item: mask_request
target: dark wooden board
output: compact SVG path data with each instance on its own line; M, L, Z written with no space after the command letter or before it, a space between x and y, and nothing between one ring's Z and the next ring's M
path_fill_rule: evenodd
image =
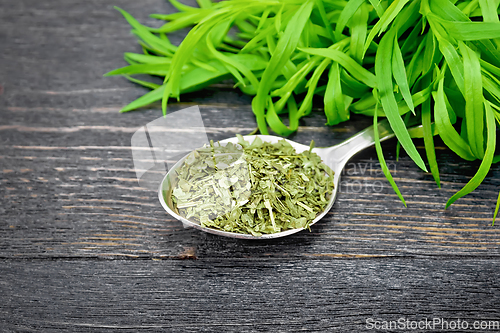
M267 242L241 242L203 234L194 230L187 230L165 213L158 202L156 192L139 187L135 176L129 139L136 129L158 117L158 109L120 115L112 111L101 112L49 109L32 112L8 106L2 111L8 123L0 127L3 144L0 148L3 205L2 238L0 253L3 257L22 256L131 256L148 257L175 256L185 247L197 248L197 255L211 257L221 255L220 249L229 256L263 256L339 255L344 254L406 256L444 254L498 255L499 231L491 223L498 184L499 168L495 167L477 192L462 199L445 211L444 205L449 197L463 186L474 173L478 163L465 163L445 149L438 149L438 160L441 166L442 189L437 189L430 175L420 171L405 155L397 162L394 155L394 140L384 144L387 161L407 201L408 207L403 206L382 174L374 149L368 149L353 158L344 172L337 202L327 217L313 227L311 232L306 231L286 239ZM256 124L249 107L201 105L201 111L211 139L223 139L238 133L249 133ZM325 128L324 117L319 111L307 118L293 139L306 144L311 138L323 146L339 142L370 123L363 117L355 117L348 127ZM184 104L171 107L183 108Z
M446 200L470 180L480 163L462 161L435 138L443 188L437 189L431 175L420 171L404 153L397 162L394 139L383 144L386 160L409 206L405 208L383 176L373 147L356 155L345 167L336 204L328 215L309 231L270 241L244 241L223 238L185 228L161 209L156 192L139 187L135 175L130 141L134 131L162 115L158 104L132 113L118 114L122 107L148 91L119 77L104 78L102 74L126 64L122 59L123 52L141 52L125 20L113 8L114 4L126 9L144 24L158 25L148 14L173 11L166 1L35 1L0 1L0 260L0 332L57 331L203 331L324 331L329 329L362 332L365 319L372 315L385 319L436 317L499 320L498 266L500 230L490 225L500 184L500 165L494 166L481 187L445 210ZM226 82L189 95L170 105L170 112L198 104L210 139L218 140L252 131L257 126L250 107L251 100ZM327 128L320 103L311 115L301 120L299 131L289 138L307 145L313 138L319 147L336 144L371 124L372 119L353 115L350 122ZM175 44L181 40L181 34L171 38ZM415 141L423 155L422 141Z
M498 183L499 167L495 166L482 186L474 193L460 200L447 210L443 210L447 199L468 181L480 164L462 161L436 141L443 188L438 190L430 175L421 171L404 155L396 162L394 140L384 144L387 161L407 201L408 207L403 206L382 174L374 149L368 149L354 157L343 173L338 200L330 214L309 232L304 232L283 240L259 243L228 240L185 229L163 211L154 192L139 187L135 179L130 143L131 136L137 129L160 116L159 105L140 111L119 115L119 109L146 91L122 78L103 78L101 74L124 64L120 59L125 51L138 51L125 20L106 2L69 3L62 0L50 5L21 0L3 10L2 41L6 51L1 54L0 83L3 87L0 102L2 116L0 145L2 211L0 253L1 257L78 257L125 256L149 258L180 255L185 247L196 249L197 256L216 257L221 255L241 257L264 256L337 256L341 255L410 256L445 254L498 255L499 231L491 225ZM210 139L216 140L250 132L257 126L250 108L251 98L231 88L229 82L184 96L181 103L171 103L171 111L199 104ZM320 109L301 121L300 130L289 138L307 144L313 138L320 147L338 143L372 123L369 118L354 115L349 122L330 128L324 126L325 119ZM135 15L142 23L156 24L146 16L151 12L172 11L169 5L153 1L141 4L123 0L120 5Z
M0 309L0 322L3 332L160 332L321 332L332 331L353 332L388 331L369 329L371 319L381 321L432 321L436 318L448 321L467 321L471 328L475 320L500 324L499 264L497 260L478 259L470 260L417 259L295 260L260 259L256 260L211 259L207 260L169 260L165 261L111 260L84 261L40 260L1 261L0 271L2 278L0 289L4 301ZM441 325L437 325L427 332L441 332ZM493 332L499 330L485 329L480 332ZM391 331L423 331L407 329Z

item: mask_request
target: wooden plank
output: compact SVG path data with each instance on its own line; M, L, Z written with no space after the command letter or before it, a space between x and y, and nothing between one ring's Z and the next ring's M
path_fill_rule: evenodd
M438 161L442 168L443 189L438 190L429 175L421 172L406 156L396 163L392 141L384 145L389 165L408 202L408 208L403 207L383 176L373 149L368 149L349 162L343 174L337 203L329 215L309 231L285 239L259 244L224 239L185 229L161 209L155 192L140 188L136 182L129 139L139 126L157 118L158 109L126 115L116 115L105 112L89 119L86 112L75 111L58 118L63 109L46 109L53 121L40 119L37 113L25 116L26 111L11 107L3 112L8 122L0 128L5 143L0 149L2 187L0 193L4 200L0 254L4 257L99 257L103 256L161 258L178 256L187 248L195 248L198 257L298 256L377 255L405 256L445 254L498 256L500 238L498 230L490 225L498 181L499 167L493 168L491 175L476 193L460 200L448 210L444 211L444 203L456 191L460 189L474 172L476 165L462 162L447 150L438 149ZM250 110L208 105L200 107L210 138L217 140L249 131L255 122ZM323 127L324 116L317 112L304 120L304 125L292 138L306 144L312 138L320 145L336 143L367 125L367 118L356 117L349 123L352 128L338 127L330 129Z
M324 258L310 261L261 259L257 260L169 260L165 261L135 260L117 261L3 260L0 266L2 303L0 307L0 324L3 332L62 331L69 332L136 332L171 331L194 332L252 332L259 331L296 332L322 332L340 329L344 332L360 332L371 331L366 323L374 323L371 319L381 321L432 321L436 318L451 321L467 321L472 326L474 321L483 321L492 325L500 325L500 288L494 283L499 277L499 259L448 260L422 259L378 260L368 259L344 260ZM426 331L442 331L440 325ZM491 326L483 332L499 331Z
M239 257L256 256L295 256L349 254L421 255L444 254L467 254L498 255L498 231L486 225L490 222L487 214L480 215L467 205L457 212L442 212L431 203L426 204L430 208L422 208L422 204L415 204L415 208L402 209L388 208L386 199L374 204L373 194L343 193L330 215L313 228L311 233L304 232L286 239L260 243L230 240L183 229L180 224L167 216L160 208L155 194L115 180L113 176L107 177L97 184L85 176L84 181L92 182L92 185L83 184L74 175L70 178L57 186L34 182L24 184L24 177L15 185L19 191L7 189L9 194L3 197L9 202L4 205L1 248L3 256L81 256L86 257L122 255L130 254L148 257L159 257L175 255L185 247L195 247L199 257L235 256ZM29 191L29 187L38 188L35 193ZM400 205L393 197L392 204Z
M124 51L140 51L129 31L129 26L110 3L94 0L83 2L54 1L50 3L22 0L0 9L0 41L4 51L0 53L0 83L2 94L0 101L0 215L0 256L4 258L48 257L53 258L98 258L103 257L175 258L184 255L185 248L194 249L194 256L201 258L232 257L298 257L302 258L348 256L422 256L449 255L499 256L499 231L490 225L499 186L500 166L495 166L481 187L474 193L458 201L448 210L444 210L445 201L471 178L480 163L465 163L436 141L438 160L442 173L443 189L437 190L430 175L422 172L405 156L396 162L393 140L383 145L387 160L408 203L408 208L403 207L381 173L374 149L369 149L355 156L344 172L337 202L330 214L308 232L303 232L288 238L267 242L244 242L220 238L185 228L164 213L158 202L156 193L140 188L135 179L130 143L133 131L162 115L158 104L136 112L117 114L120 108L147 91L121 78L102 78L105 72L126 64L121 59ZM250 106L251 98L232 88L230 83L183 96L181 103L171 103L171 112L193 105L200 105L210 139L219 140L240 133L249 133L256 125ZM340 142L370 124L371 118L353 116L349 122L333 127L324 127L325 117L317 108L311 115L301 120L299 131L291 136L292 140L307 144L313 138L319 146L328 146ZM139 3L129 0L116 2L147 25L159 24L147 16L153 12L166 12L172 9L167 2L154 0ZM178 43L182 36L178 35L171 40Z
M0 327L2 332L189 331L274 331L278 332L338 330L357 333L366 329L366 320L434 319L498 322L500 305L498 286L499 230L490 226L500 179L500 166L494 166L481 188L444 211L445 201L471 178L479 164L463 162L436 140L443 187L438 191L430 175L422 172L405 156L396 162L393 140L383 145L387 161L409 204L404 209L381 173L374 149L368 149L354 157L343 172L340 193L333 210L310 230L283 239L261 242L226 239L185 228L162 210L155 192L137 186L129 140L136 129L161 116L159 103L135 112L119 114L120 108L148 91L120 78L105 78L101 75L126 63L120 59L125 51L140 52L125 20L112 8L115 4L130 12L143 23L153 26L160 24L147 16L154 12L164 13L173 10L167 2L158 0L134 1L50 1L19 0L0 4L0 255ZM250 107L251 98L232 88L229 81L196 93L188 94L170 106L170 112L199 104L210 139L219 140L239 133L246 134L256 126ZM301 120L299 131L290 139L307 144L313 138L320 147L336 144L372 123L370 118L353 116L350 122L329 128L324 126L325 117L317 108L312 115ZM182 39L181 33L172 37L174 44Z

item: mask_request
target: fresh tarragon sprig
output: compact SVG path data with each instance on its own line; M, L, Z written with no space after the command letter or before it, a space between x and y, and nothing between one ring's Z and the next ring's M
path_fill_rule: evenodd
M125 58L129 66L112 71L107 75L120 75L153 90L123 108L125 113L162 99L162 109L166 112L168 100L231 77L244 93L254 96L252 106L260 132L265 135L271 130L280 135L288 135L297 130L300 118L311 113L313 97L322 98L328 126L349 120L351 112L371 116L387 117L400 145L422 170L428 169L413 142L407 124L421 123L423 127L419 137L423 137L428 167L439 187L440 181L433 136L438 134L446 146L466 161L482 160L478 171L465 187L449 199L445 207L477 188L486 176L492 164L500 161L500 156L495 156L497 129L500 123L500 25L498 0L254 0L229 0L213 3L209 0L198 0L199 8L185 5L175 0L169 0L179 12L164 15L158 14L151 16L167 22L159 28L150 28L143 25L122 9L118 9L132 26L144 54L126 53ZM179 46L173 45L166 35L187 27L193 27ZM136 74L149 74L165 78L162 85L131 77ZM377 150L379 158L383 162L382 150Z

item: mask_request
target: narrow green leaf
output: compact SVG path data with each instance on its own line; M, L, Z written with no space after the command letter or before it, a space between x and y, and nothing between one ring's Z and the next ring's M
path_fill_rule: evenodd
M283 98L288 95L292 93L297 88L300 83L303 83L304 87L307 83L306 76L319 64L322 59L318 56L317 56L310 59L307 63L294 73L292 77L288 78L285 84L278 89L271 92L271 97L278 97L278 96ZM285 100L283 103L287 102Z
M500 207L500 191L497 199L497 201L495 211L493 217L492 226L494 226L495 221L499 211Z
M212 3L210 0L197 0L197 2L200 8L211 8L213 4Z
M431 173L439 189L441 187L440 180L439 171L437 162L435 149L433 137L433 132L431 122L431 100L427 99L422 106L421 117L423 129L423 136L425 149L428 162Z
M165 85L163 85L151 91L140 97L126 106L119 111L121 112L127 112L141 107L146 106L159 100L162 98L165 87Z
M373 123L374 135L375 146L380 165L383 172L385 176L391 185L393 189L403 203L405 207L407 206L405 201L387 166L383 153L380 141L378 129L378 123L377 112L375 112L373 117L374 121ZM376 108L378 110L378 102Z
M423 170L427 172L426 166L412 141L401 117L399 114L398 104L394 95L392 79L392 73L391 66L387 66L386 63L390 63L393 52L394 31L391 30L382 37L376 57L375 68L375 72L377 80L377 84L383 109L390 124L397 138L401 143L402 146L415 163Z
M493 76L489 74L484 73L482 79L484 89L489 92L496 101L500 104L500 80L497 79Z
M363 54L365 42L367 35L369 12L368 14L367 6L363 4L363 5L359 7L355 14L353 15L350 26L351 34L351 40L349 48L350 54L358 63L363 64Z
M288 24L276 47L283 52L274 52L262 76L256 95L252 101L252 108L257 118L259 129L262 134L268 134L267 127L265 121L265 108L268 95L273 83L284 67L297 46L302 32L311 14L313 7L313 1L307 1L296 11L292 19L295 24Z
M114 8L119 11L134 29L134 33L141 38L141 39L152 47L163 53L167 55L172 53L176 51L176 49L171 47L170 45L153 34L146 27L141 24L127 12L120 8L115 6Z
M485 154L483 159L478 170L471 180L458 192L453 195L447 202L446 207L447 208L454 202L458 199L468 194L474 190L479 186L486 176L491 167L494 155L496 143L496 127L494 118L493 111L488 101L484 101L485 110L486 115L487 137L487 145Z
M377 79L375 75L361 66L353 59L341 51L329 48L328 49L310 48L298 48L300 51L328 58L338 63L346 69L351 75L365 84L370 87L375 87Z
M416 26L419 26L422 19L422 15L419 11L421 4L421 0L415 0L409 2L408 6L405 6L395 18L394 21L395 28L397 28L397 36L403 36L407 30Z
M325 8L323 2L323 0L316 0L316 7L317 7L324 25L332 42L336 40L337 40L331 27L331 23L329 21L327 17Z
M169 1L177 10L181 11L181 12L198 10L198 8L189 6L184 4L183 4L177 0L169 0Z
M421 36L422 24L423 18L419 18L421 19L414 25L412 30L409 35L405 38L402 46L401 47L401 53L406 54L410 52L415 52L415 48L419 48L422 43L422 39L423 37ZM401 31L398 31L398 35L401 35Z
M222 9L209 15L199 24L192 29L190 31L178 48L172 59L171 70L168 76L165 77L165 84L166 82L162 103L162 110L165 115L167 111L167 101L171 96L179 98L180 90L180 82L182 74L183 74L182 69L188 60L192 60L190 57L202 38L206 37L208 31L220 22L226 20L235 14L231 13L228 14L228 9Z
M364 53L366 53L370 44L377 35L381 35L387 28L392 22L402 9L408 2L410 0L394 0L384 13L380 19L375 25L370 32L366 41Z
M457 40L466 41L500 38L500 22L455 22L444 20L438 18L441 24L450 35Z
M379 18L383 16L385 9L382 7L381 2L380 0L369 0L370 4L372 5L376 12Z
M163 76L167 75L169 71L169 64L139 64L135 65L131 65L124 67L116 69L103 75L106 76L122 75L147 74L154 75Z
M289 128L285 125L277 114L273 103L271 97L269 97L267 107L266 120L269 125L271 129L280 135L286 136L291 134L298 129L298 122L297 109L292 107L289 112L289 124L290 122Z
M126 78L130 81L138 84L151 89L153 90L158 88L161 85L150 82L142 80L137 79L129 76L128 75L124 75L125 79Z
M446 20L455 21L459 21L466 22L471 20L455 5L456 0L451 1L449 0L425 0L425 2L430 3L430 11L438 17L440 17Z
M371 89L366 85L360 82L353 77L345 70L340 70L340 81L342 89L344 95L352 97L356 99L363 97L366 93L370 93Z
M149 28L149 31L156 33L169 33L177 31L194 25L199 23L210 11L204 10L199 10L197 11L191 11L187 13L182 13L182 15L176 15L172 14L161 17L154 17L159 19L168 20L169 22L165 24L158 28ZM174 14L180 14L179 12Z
M228 66L228 70L245 86L243 79L238 72L232 70L233 68L244 74L249 80L256 90L259 84L257 79L250 69L242 63L238 62L235 58L231 58L223 53L216 50L210 38L210 33L207 34L206 44L208 49L214 57L222 62Z
M330 63L332 61L329 59L323 59L319 66L314 70L313 74L309 80L307 84L308 90L298 111L298 118L302 117L306 112L312 103L312 99L319 80L322 74Z
M408 80L406 73L405 66L403 58L398 42L397 38L395 37L393 44L392 66L393 76L407 105L415 116L415 112L410 90Z
M482 159L484 155L484 145L483 141L484 131L483 133L484 125L483 97L482 86L482 77L479 59L475 52L462 42L459 42L459 47L464 60L464 81L466 105L465 106L467 130L467 136L472 152L477 158Z
M398 140L396 143L396 161L399 161L400 152L401 148L401 144ZM410 119L411 113L406 113L403 119L406 128L407 127L408 129L408 124ZM410 133L410 137L412 137Z
M468 144L453 127L449 117L448 111L446 106L444 90L444 79L442 78L439 83L437 92L432 93L435 103L434 109L435 121L438 132L444 143L461 158L471 161L476 159L471 150Z
M358 9L364 2L366 0L352 0L347 2L340 15L336 23L335 36L335 40L338 41L341 39L343 30L349 21L354 15Z
M423 57L423 64L422 75L425 75L431 71L441 59L439 56L441 56L438 50L438 46L436 42L436 38L432 32L426 34L424 54Z
M408 82L408 86L412 87L421 75L423 71L423 58L421 55L425 45L423 41L427 38L425 36L420 42L417 47L413 54L412 58L406 68L407 72Z
M480 59L481 66L486 70L499 77L500 77L500 68L495 66L492 64L483 60L484 59Z
M124 54L124 58L128 61L132 61L141 63L146 64L170 64L171 62L171 58L167 57L156 56L150 55L140 54L127 52Z
M464 64L461 58L453 45L446 39L438 36L438 41L440 50L444 57L454 79L457 85L463 96L465 96L464 71Z
M483 17L485 22L499 22L498 9L498 1L486 0L479 0L479 3Z
M325 102L325 113L327 117L327 125L335 125L345 120L349 119L349 114L344 102L344 98L340 80L340 70L338 62L333 62L330 68L328 77L328 81L326 89L324 98Z
M269 15L271 12L271 7L267 7L263 12L260 18L258 25L256 29L256 32L262 29L265 24L268 20Z
M489 62L495 66L500 68L500 52L492 41L493 40L488 40L482 39L484 40L471 41L471 43L477 47L480 51L481 53L481 58Z

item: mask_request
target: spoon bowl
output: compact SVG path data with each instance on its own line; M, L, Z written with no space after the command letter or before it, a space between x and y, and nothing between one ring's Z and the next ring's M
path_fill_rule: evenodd
M331 209L335 201L337 194L340 181L340 175L348 160L357 153L375 143L375 133L372 125L352 137L337 145L325 148L314 148L313 151L323 160L321 161L334 171L334 189L329 198L329 201L323 211L319 213L313 221L309 223L309 227L313 225L324 217ZM210 233L223 236L242 239L272 239L287 236L304 230L304 228L291 229L277 233L263 234L260 236L230 232L204 227L179 215L175 206L172 200L172 192L174 187L177 182L177 173L173 171L180 168L183 164L188 155L186 155L174 165L164 177L159 187L158 194L160 202L164 209L172 216L183 223L185 227L192 227ZM378 123L378 129L380 141L386 140L395 136L386 120ZM269 135L251 135L242 137L247 141L251 142L257 137L266 142L275 143L284 138ZM309 150L311 147L285 139L298 153ZM238 138L235 137L219 141L222 146L228 143L238 144ZM413 132L421 130L421 126L412 129Z

